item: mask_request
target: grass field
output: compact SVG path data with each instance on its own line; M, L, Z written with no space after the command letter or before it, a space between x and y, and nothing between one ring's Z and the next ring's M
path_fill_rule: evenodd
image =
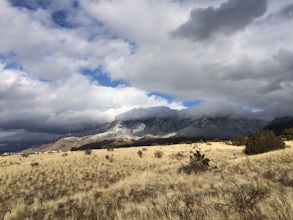
M293 220L293 141L286 143L287 147L283 150L252 156L248 156L243 153L243 147L237 147L218 142L159 146L119 149L113 151L101 150L95 150L86 156L85 151L35 154L24 157L20 155L13 155L0 157L0 220L5 219L94 219L209 219L245 219L250 220L259 219L272 219ZM188 164L190 153L199 150L211 160L209 170L193 174L177 173L178 169L184 164ZM163 155L160 159L154 156L155 151L162 151ZM140 149L142 153L142 158L137 154Z

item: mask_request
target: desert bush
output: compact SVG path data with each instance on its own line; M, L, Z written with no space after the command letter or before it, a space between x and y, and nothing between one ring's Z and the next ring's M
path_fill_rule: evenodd
M142 150L139 150L137 153L140 158L142 158L143 154Z
M282 136L285 140L290 141L288 140L293 140L293 128L289 128L285 129L282 133Z
M245 212L249 210L247 209L251 209L255 207L259 201L263 200L264 199L268 196L269 192L269 190L267 188L255 187L249 184L250 185L242 185L234 192L233 193L232 201L231 201L235 208L240 212Z
M245 153L248 154L257 154L266 152L278 149L282 149L286 146L281 137L277 136L276 136L274 132L270 130L258 130L250 136L247 140L245 149Z
M220 142L222 141L218 138L214 138L214 139L210 141L212 142Z
M231 141L232 145L239 146L245 145L248 138L248 137L241 135L237 135L235 136L231 139Z
M114 151L114 145L110 144L103 147L103 148L107 150L108 151Z
M190 159L189 164L186 165L182 165L178 170L179 173L183 172L189 174L193 173L192 172L196 173L200 171L204 171L208 170L209 166L209 164L210 160L207 158L205 158L205 154L201 154L200 151L197 150L196 152L191 155L190 154Z
M85 150L85 155L91 155L92 151L90 149L86 149L88 150Z
M114 159L113 155L109 156L110 155L105 155L105 159L110 161L111 163L115 160Z
M156 158L160 158L163 157L163 152L158 150L158 151L155 152L154 155Z
M29 157L29 153L24 153L20 155L23 157Z
M77 147L71 147L70 151L78 151L80 149Z
M175 159L180 160L184 158L184 154L181 152L179 152L174 155L173 156Z
M194 143L190 140L183 142L186 144L190 144Z
M33 167L35 167L39 165L39 163L37 162L32 162L31 165Z

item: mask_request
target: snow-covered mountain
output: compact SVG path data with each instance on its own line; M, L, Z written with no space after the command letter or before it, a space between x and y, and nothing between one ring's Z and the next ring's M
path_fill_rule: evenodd
M179 140L187 140L212 139L216 138L223 139L227 139L239 134L248 135L258 129L262 128L266 123L263 121L256 119L243 119L231 117L218 117L214 118L210 117L204 117L196 119L188 118L183 118L177 115L167 115L164 118L161 114L161 117L153 117L151 118L145 117L133 119L127 118L126 120L118 119L110 123L101 124L94 127L74 134L70 137L62 138L55 142L43 145L33 149L37 151L60 150L68 150L74 147L76 148L81 147L82 149L91 148L101 148L108 145L121 146L139 145L148 144L151 142L175 142Z

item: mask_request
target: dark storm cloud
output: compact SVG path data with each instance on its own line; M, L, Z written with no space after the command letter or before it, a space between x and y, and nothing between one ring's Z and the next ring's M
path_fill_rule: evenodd
M293 3L292 3L290 4L289 4L280 9L276 14L276 16L283 18L289 19L293 19Z
M229 0L228 2L221 4L219 8L209 7L205 9L196 9L196 8L191 11L190 18L187 22L183 24L175 31L171 32L171 36L175 37L179 37L186 38L194 40L204 40L208 38L217 33L229 34L240 30L244 28L248 25L255 19L261 16L266 12L267 6L267 0Z

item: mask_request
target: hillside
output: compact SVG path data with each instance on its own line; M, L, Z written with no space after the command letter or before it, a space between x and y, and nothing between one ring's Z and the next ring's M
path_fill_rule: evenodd
M281 117L277 118L272 121L267 125L263 128L266 129L268 129L273 131L277 134L280 135L285 129L289 128L293 128L293 117L291 116L287 116L285 117Z
M72 134L72 136L62 138L56 141L46 144L38 146L25 150L24 152L31 152L36 151L40 152L62 150L70 150L71 148L92 149L100 149L107 146L124 147L135 146L152 145L152 143L167 144L178 143L186 141L192 141L216 139L228 139L236 135L249 135L256 130L262 128L265 124L265 122L257 119L248 119L228 117L218 117L214 118L210 117L204 117L195 119L189 118L183 118L172 114L172 117L139 118L137 119L123 119L116 120L110 123L101 124L91 128Z
M236 219L276 219L291 220L293 215L293 178L292 174L293 160L293 142L291 141L286 149L254 156L246 156L243 152L243 147L237 147L218 142L183 144L168 146L159 146L117 149L113 151L101 150L94 150L86 155L85 151L61 153L48 153L25 155L13 155L0 157L0 213L5 216L5 220L14 219L128 219ZM179 167L188 163L190 152L199 150L211 160L209 170L193 174L177 173ZM163 152L163 156L157 159L154 155L158 151ZM142 153L142 158L137 154L140 149Z

